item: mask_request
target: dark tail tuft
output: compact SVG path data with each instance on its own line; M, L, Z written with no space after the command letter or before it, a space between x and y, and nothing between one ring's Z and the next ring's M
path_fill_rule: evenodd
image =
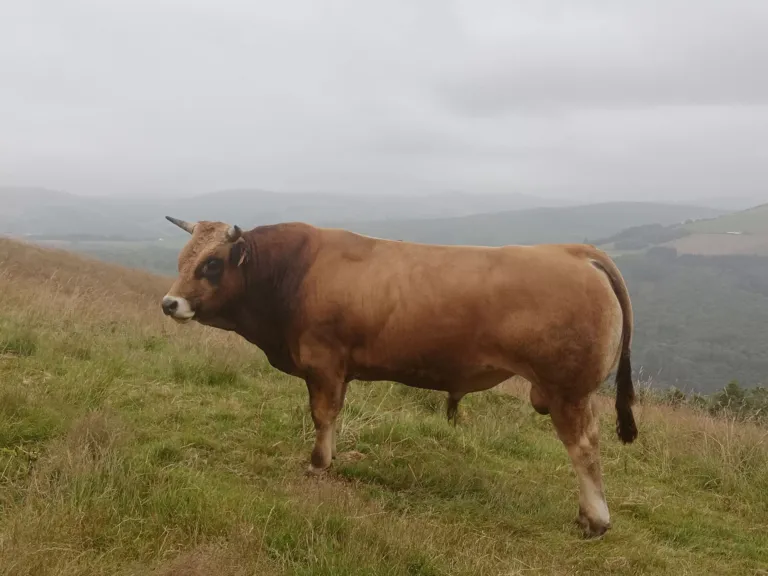
M447 403L447 408L446 415L449 422L452 422L455 427L457 423L458 413L458 407L461 397L457 397L449 395Z
M632 406L635 397L632 379L632 371L629 350L624 350L621 355L616 376L616 398L615 407L617 415L616 431L621 441L626 444L632 443L638 437L638 432L632 410Z

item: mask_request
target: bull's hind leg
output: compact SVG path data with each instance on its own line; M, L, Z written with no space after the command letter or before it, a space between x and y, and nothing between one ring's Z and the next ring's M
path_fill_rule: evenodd
M578 523L588 537L602 536L610 527L610 516L603 489L599 452L599 425L593 402L593 397L589 396L576 402L567 402L560 400L551 404L551 417L559 437L564 444L570 457L580 485Z
M456 426L458 418L458 407L460 402L464 395L463 393L455 392L451 392L448 397L446 414L448 421L453 423L454 426Z

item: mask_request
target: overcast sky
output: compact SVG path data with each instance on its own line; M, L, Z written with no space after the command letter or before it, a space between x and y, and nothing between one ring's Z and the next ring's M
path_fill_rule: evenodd
M457 190L475 191L504 190L573 198L627 198L686 199L768 191L768 0L380 0L26 0L4 3L0 11L0 184L39 185L89 194L130 193L190 194L234 187L308 191L325 190L357 192Z

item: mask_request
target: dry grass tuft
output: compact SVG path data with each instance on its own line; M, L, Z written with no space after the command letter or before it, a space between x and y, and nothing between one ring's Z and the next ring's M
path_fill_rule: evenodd
M157 569L155 575L160 576L251 576L258 574L260 576L268 576L281 573L275 566L259 555L254 556L253 551L247 546L258 546L258 542L251 542L247 539L233 543L222 541L202 545L192 550L184 551L171 561Z
M121 432L117 416L113 415L107 416L103 411L91 411L74 423L67 436L67 448L70 453L81 455L86 459L96 461L101 459L111 452L117 441L121 439Z

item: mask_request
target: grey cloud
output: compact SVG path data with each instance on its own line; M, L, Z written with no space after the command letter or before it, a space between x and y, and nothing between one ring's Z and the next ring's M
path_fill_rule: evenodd
M5 7L0 31L0 184L38 185L96 194L190 194L226 188L349 192L466 191L506 190L574 198L619 198L694 199L713 189L720 195L768 187L768 81L765 77L768 5L761 0L677 0L641 2L543 0L512 2L501 0L424 1L288 0L278 3L256 3L243 0L144 0L101 2L94 0L30 0Z
M673 0L669 2L618 3L596 2L578 3L578 10L563 2L544 2L538 5L539 33L511 33L491 42L477 42L470 45L456 73L439 83L437 89L445 103L454 110L471 115L494 115L516 111L531 112L561 108L628 109L657 106L748 105L768 103L768 78L759 71L768 68L768 6L759 0L740 0L729 2ZM512 9L499 4L497 17L511 22L507 30L523 28L531 24L528 20L516 21Z

